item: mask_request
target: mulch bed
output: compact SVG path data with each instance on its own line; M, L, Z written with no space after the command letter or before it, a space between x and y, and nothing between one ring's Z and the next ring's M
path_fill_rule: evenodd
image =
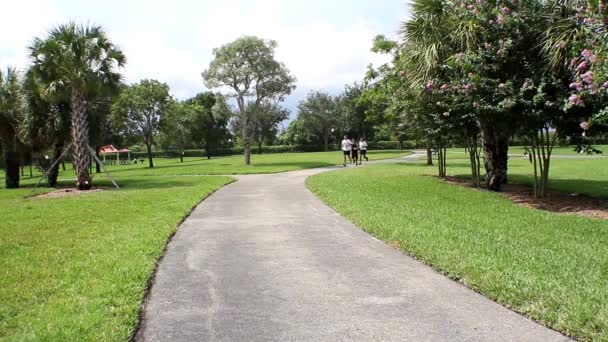
M27 198L56 198L72 196L77 196L86 194L93 193L108 189L113 189L112 187L106 186L99 186L97 187L93 187L92 189L84 191L78 190L72 187L57 187L55 190L48 192L34 195Z
M608 199L597 198L581 194L564 192L552 190L547 190L545 198L534 198L533 187L517 184L505 184L500 192L515 203L531 208L545 210L553 212L573 214L590 217L608 219ZM473 184L470 180L454 177L447 177L442 180L451 183L474 188ZM479 191L490 191L482 188L475 188Z

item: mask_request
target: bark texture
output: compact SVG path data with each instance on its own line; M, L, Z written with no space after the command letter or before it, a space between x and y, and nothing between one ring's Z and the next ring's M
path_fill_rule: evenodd
M50 187L55 187L57 184L60 163L55 161L57 161L59 157L60 158L62 153L63 147L61 144L57 144L54 146L53 157L53 158L51 162L51 165L55 164L54 165L50 171L49 169L48 178L48 183Z
M71 112L72 130L73 152L73 157L75 165L77 177L77 188L80 190L89 190L92 186L92 181L89 170L91 162L91 154L88 148L89 140L89 127L84 96L81 91L73 88L71 96Z
M507 136L492 128L486 128L482 130L482 137L484 157L484 163L486 171L486 186L489 190L500 191L502 184L505 184L507 180L508 147L508 136Z

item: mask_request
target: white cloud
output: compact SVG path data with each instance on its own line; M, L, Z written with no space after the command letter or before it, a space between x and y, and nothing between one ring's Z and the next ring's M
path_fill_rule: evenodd
M0 27L0 68L9 65L27 66L27 46L33 37L42 35L52 26L70 19L101 24L107 29L113 41L123 48L127 56L126 79L132 83L144 78L152 78L169 83L176 98L185 98L205 89L200 74L208 65L212 57L212 49L246 34L278 41L277 58L286 64L298 80L298 90L288 101L291 107L310 89L324 89L335 93L346 84L361 80L369 63L384 63L388 58L370 52L373 37L378 34L393 36L398 29L400 19L408 15L402 0L384 0L374 6L365 0L337 0L333 1L313 0L305 3L282 0L164 1L139 1L107 0L101 5L97 2L70 0L40 0L36 1L7 1L2 6L4 14Z

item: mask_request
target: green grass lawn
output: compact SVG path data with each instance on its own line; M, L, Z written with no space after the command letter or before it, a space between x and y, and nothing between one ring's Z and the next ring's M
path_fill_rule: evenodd
M199 157L187 157L182 164L179 158L154 158L155 168L149 169L147 160L142 164L137 164L114 166L108 166L108 169L114 177L139 176L147 176L200 175L220 175L266 173L272 173L318 167L323 167L341 164L343 160L342 152L283 153L252 155L252 164L248 166L244 164L244 157L240 155L217 157L210 159ZM370 160L393 158L409 154L409 151L391 150L381 150L377 151L369 151L368 156ZM69 180L74 179L74 173L70 163L66 163L67 171L60 171L60 179L63 179L62 185L71 184ZM34 179L30 179L27 166L21 183L27 186L37 182L40 177L40 172L34 171ZM0 190L4 185L4 171L0 168ZM105 178L105 174L101 173L95 178Z
M272 173L341 164L343 160L342 152L311 152L307 153L290 153L256 154L252 155L252 165L244 165L244 157L240 155L213 158L209 160L205 158L185 158L182 164L178 158L154 158L155 169L148 168L147 160L142 164L122 166L113 166L109 167L110 172L117 174L140 175L182 175L186 174L193 175L218 175L264 173ZM384 150L367 152L370 160L379 159L394 158L408 154L408 151Z
M181 219L207 194L231 181L229 177L183 177L118 177L122 190L106 190L73 197L28 199L24 197L32 194L32 189L0 190L0 336L0 340L95 341L126 340L133 331L146 284L169 236L174 232ZM36 193L49 190L37 188ZM108 185L108 181L99 181L103 185Z
M188 157L183 164L177 159L156 158L154 170L143 164L109 167L122 190L105 190L75 197L53 198L25 198L33 194L49 191L48 188L31 189L41 175L35 171L33 179L28 176L22 178L23 189L13 190L0 189L0 289L0 340L104 341L111 340L126 340L133 331L146 284L169 236L174 232L180 220L207 194L233 180L228 177L200 175L251 173L268 173L341 164L341 152L252 155L252 166L245 166L242 155L209 159ZM370 159L391 158L408 154L404 151L370 151ZM60 185L73 185L74 172L69 168L60 174ZM95 185L110 186L104 174L95 175ZM1 169L0 181L4 187L4 173Z
M495 300L526 314L547 325L581 339L603 341L608 340L608 243L608 221L536 210L514 204L500 194L480 191L446 183L424 174L435 174L435 169L418 163L384 164L319 174L308 179L309 188L323 200L364 229L383 240L397 243L404 250L437 269Z

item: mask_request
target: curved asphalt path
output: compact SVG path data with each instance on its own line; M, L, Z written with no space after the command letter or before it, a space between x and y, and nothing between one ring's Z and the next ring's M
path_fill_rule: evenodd
M142 325L136 337L137 341L564 341L569 339L501 306L372 237L326 206L305 187L305 180L308 176L337 167L261 175L238 176L239 181L222 188L200 204L178 230L159 265L149 296L146 300Z

